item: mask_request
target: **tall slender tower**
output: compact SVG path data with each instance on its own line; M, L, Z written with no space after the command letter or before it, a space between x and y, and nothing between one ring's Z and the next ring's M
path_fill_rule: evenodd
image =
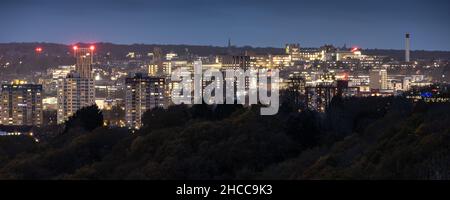
M410 34L408 33L406 33L405 38L405 62L410 62Z
M231 40L229 37L228 41L228 45L227 50L228 55L230 55L234 52L232 52Z

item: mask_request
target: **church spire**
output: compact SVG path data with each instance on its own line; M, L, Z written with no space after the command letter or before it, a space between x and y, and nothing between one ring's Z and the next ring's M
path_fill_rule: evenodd
M231 40L229 37L228 42L228 47L227 52L230 56L232 53L232 48L231 44Z

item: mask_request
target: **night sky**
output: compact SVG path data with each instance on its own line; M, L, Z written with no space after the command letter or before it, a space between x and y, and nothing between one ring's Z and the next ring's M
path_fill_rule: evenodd
M110 1L104 0L91 1L85 0L60 1L51 0L1 0L0 5L0 42L52 42L69 44L77 42L110 42L124 44L138 43L159 44L189 44L225 46L229 37L233 44L240 46L244 45L281 47L286 43L299 43L305 47L317 47L326 43L340 46L344 44L366 48L385 48L402 49L404 45L404 34L410 31L412 39L411 45L413 49L440 50L450 50L450 1L446 0L340 0L336 1L326 0L317 1L259 0L160 0L151 1L137 0Z

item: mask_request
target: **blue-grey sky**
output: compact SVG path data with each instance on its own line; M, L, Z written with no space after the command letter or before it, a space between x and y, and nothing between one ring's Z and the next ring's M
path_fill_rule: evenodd
M136 43L161 44L192 44L225 46L229 37L233 44L240 46L244 45L281 47L286 43L299 43L303 46L312 47L328 44L354 46L359 46L363 48L385 48L402 49L404 45L404 34L410 31L412 39L411 45L413 49L440 50L450 50L450 0L323 0L319 1L309 0L193 0L72 0L1 0L0 5L0 42L53 42L69 44L77 42L109 42L125 44Z

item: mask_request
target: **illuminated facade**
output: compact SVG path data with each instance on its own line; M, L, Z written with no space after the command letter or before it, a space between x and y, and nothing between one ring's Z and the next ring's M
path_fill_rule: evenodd
M250 57L250 63L249 63L252 68L269 68L271 67L270 64L271 63L268 56L266 55L255 55Z
M299 60L309 62L313 61L320 60L324 59L325 55L325 51L324 50L314 49L302 49L299 54Z
M88 78L88 79L92 77L92 70L93 56L95 47L93 46L88 47L90 48L81 48L77 46L73 46L74 51L74 55L76 59L76 69L75 69L79 74L81 78Z
M289 55L294 55L299 54L300 50L300 45L298 44L286 44L285 49L285 53Z
M270 61L271 61L270 66L271 67L286 67L291 66L293 65L292 60L292 59L291 55L269 55Z
M157 76L159 72L159 66L156 64L152 64L148 65L148 75L151 76Z
M64 123L68 118L74 114L80 109L84 107L90 106L95 104L95 82L92 76L92 68L93 58L95 47L91 46L88 48L81 48L75 45L73 48L76 60L75 71L68 74L65 78L59 79L58 84L57 95L58 105L57 120L59 124Z
M228 55L222 57L222 71L223 75L225 81L224 84L233 83L229 85L233 85L235 87L234 94L234 99L238 99L241 95L244 95L246 99L247 98L247 94L240 94L237 88L241 88L241 84L245 85L242 87L244 87L245 93L249 90L250 86L250 78L246 75L242 84L240 80L235 77L227 77L226 74L226 70L242 70L243 73L251 68L250 63L250 56L236 56ZM239 100L244 101L244 98Z
M296 72L291 74L290 74L288 79L287 82L287 94L289 98L291 104L292 104L298 108L299 107L305 102L306 85L306 81L303 75L304 74L298 73L300 72Z
M336 59L337 61L354 60L360 60L362 58L362 54L360 50L356 48L354 48L350 51L337 51L336 54Z
M386 90L388 89L387 70L385 69L375 69L371 71L370 72L370 85L369 85L371 90Z
M1 90L0 119L0 124L6 125L23 126L40 126L42 123L42 85L28 84L23 81L16 80L9 84L3 84Z
M59 80L57 93L58 99L58 122L59 124L63 123L78 110L84 107L90 106L95 104L95 85L93 79L82 78L78 73L71 73L65 78Z
M349 87L349 82L345 80L338 80L330 84L324 84L313 87L306 87L306 104L309 110L315 110L319 112L325 112L334 97L339 97L343 98L354 97L360 95L359 87Z
M294 61L301 61L300 50L300 45L298 44L287 44L285 47L285 52L286 54L291 56L291 60Z
M138 73L134 77L126 78L126 97L125 101L126 123L128 127L135 129L139 129L142 125L141 118L146 111L158 107L165 107L165 100L164 96L165 92L165 78L159 77L151 77L143 75Z
M337 88L331 85L321 85L323 86L310 87L306 87L306 97L307 105L308 109L313 110L315 110L319 112L325 112L333 97L336 96L337 92Z

